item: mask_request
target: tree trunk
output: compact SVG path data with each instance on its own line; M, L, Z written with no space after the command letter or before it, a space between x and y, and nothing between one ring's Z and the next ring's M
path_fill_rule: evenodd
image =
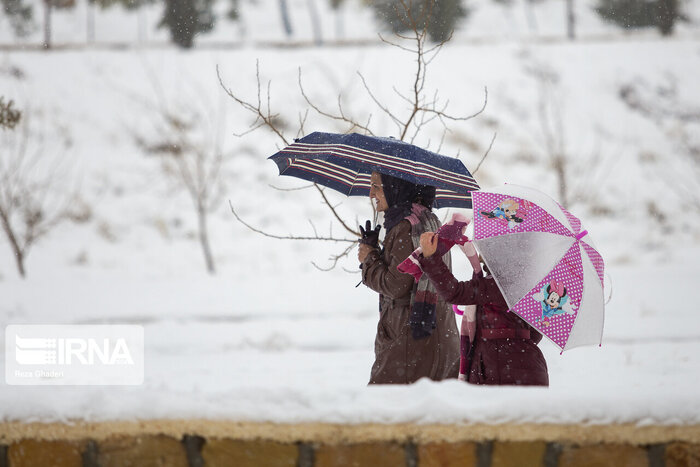
M567 35L570 40L575 40L575 17L574 4L574 0L566 0L567 18Z
M138 9L137 16L138 26L137 24L138 32L138 43L143 44L145 43L147 38L146 35L147 27L146 29L147 19L145 9L147 5L141 5Z
M52 7L51 2L53 0L44 0L44 38L43 47L46 49L50 49L51 45L51 11Z
M210 274L215 274L216 272L213 258L208 237L207 222L207 214L205 206L199 205L197 210L199 229L199 238L202 248L207 269Z
M90 44L94 43L95 39L95 10L96 8L94 2L88 0L87 5L86 28L86 41Z
M292 36L293 32L292 25L290 20L288 7L287 0L279 0L279 4L282 22L285 33L288 38Z
M315 0L307 0L307 4L309 11L311 22L314 44L318 46L322 45L322 40L321 25L319 16L316 5Z
M675 23L678 16L678 0L658 0L657 7L658 28L662 35L667 36L672 35Z
M25 258L23 252L19 251L15 251L15 258L18 271L20 275L23 279L26 278L26 273L24 263ZM13 249L14 251L14 246Z
M24 265L25 257L25 251L21 248L17 239L9 224L9 219L0 212L0 221L2 221L2 226L13 252L17 268L19 273L22 278L26 278L26 273Z
M246 25L245 18L241 15L237 21L238 29L238 38L240 43L245 43L247 39L248 33L247 35L248 30Z
M523 4L524 6L526 19L531 33L538 33L538 26L536 17L533 10L532 4L532 0L523 0Z
M344 19L342 10L340 6L334 10L335 16L335 21L336 41L340 41L344 39Z
M556 175L558 180L559 190L559 199L560 203L564 208L568 209L569 205L567 197L567 191L568 191L566 175L566 159L564 155L560 154L554 157L554 167Z

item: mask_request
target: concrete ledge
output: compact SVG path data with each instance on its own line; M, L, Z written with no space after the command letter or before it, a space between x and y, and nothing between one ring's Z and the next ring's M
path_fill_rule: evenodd
M545 467L700 467L700 426L636 426L632 425L592 426L520 424L450 426L446 425L382 424L344 425L316 423L284 424L197 420L151 420L151 421L51 424L10 422L0 423L0 467L31 467L49 465L57 467L202 467L206 466L275 467Z
M0 443L5 445L27 439L73 441L89 440L101 441L117 436L164 435L179 439L186 435L195 435L205 438L222 438L242 440L265 440L283 443L298 443L344 444L374 442L450 443L496 441L529 442L539 441L561 443L574 442L578 444L616 443L634 445L645 445L676 442L700 444L700 425L641 426L630 424L608 425L509 424L490 425L482 424L462 425L368 424L348 425L325 423L282 424L195 419L183 420L153 420L133 421L42 423L0 422Z

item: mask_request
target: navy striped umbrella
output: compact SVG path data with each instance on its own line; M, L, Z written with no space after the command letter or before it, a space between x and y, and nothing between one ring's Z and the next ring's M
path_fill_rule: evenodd
M459 159L440 155L396 139L355 134L339 134L314 132L296 141L270 157L277 164L280 175L292 176L323 185L350 196L369 196L370 176L374 171L403 179L416 184L436 186L435 208L449 207L472 208L471 190L479 190L478 183Z

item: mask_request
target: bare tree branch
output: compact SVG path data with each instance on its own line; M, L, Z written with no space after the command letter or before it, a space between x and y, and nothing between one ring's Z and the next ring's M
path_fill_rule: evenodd
M276 125L275 120L277 114L272 115L269 86L268 82L267 101L267 110L263 109L259 73L259 65L256 61L256 75L258 90L258 97L257 104L252 104L234 95L232 91L224 87L220 73L217 68L220 84L235 101L256 116L257 121L253 130L266 125L281 138L284 143L288 144L282 132ZM298 80L300 92L312 109L325 117L343 121L351 125L350 129L360 128L371 134L371 129L344 115L339 95L339 104L340 116L335 116L322 110L314 105L304 90L301 77L301 70L299 70L299 76ZM254 228L244 222L234 211L234 215L238 220L249 228L268 237L280 239L316 240L335 241L349 241L345 239L336 238L332 235L324 237L317 235L313 237L302 237L291 235L283 236L271 234L260 229ZM359 238L359 233L350 228L342 218L318 185L314 184L324 203L345 230ZM301 133L306 118L300 118L300 131Z
M325 194L323 189L318 186L318 184L314 184L314 186L318 191L323 199L323 200L334 216L338 221L345 229L345 230L354 235L360 237L359 231L356 231L349 227L345 222L339 215L336 210L334 206L332 206Z
M358 71L357 73L361 80L365 89L375 104L388 116L392 119L397 126L400 131L401 125L401 120L397 117L384 105L379 101L370 89L363 75Z
M449 130L447 127L444 127L443 130L439 144L436 150L437 153L440 153L446 135Z
M395 33L396 40L389 40L380 34L379 38L383 42L411 54L415 65L415 74L411 77L410 91L404 93L396 86L391 87L402 103L404 109L394 109L382 101L361 72L357 73L370 102L378 107L383 115L396 126L396 134L399 140L412 142L425 133L429 125L443 125L438 148L442 148L451 123L461 123L476 117L485 110L488 100L488 90L484 87L484 102L481 109L471 115L463 116L448 113L449 99L441 102L436 89L430 97L426 91L428 68L447 42L451 40L452 34L444 40L432 46L427 46L428 28L436 0L426 0L426 5L414 7L412 2L400 0L396 8L402 8L404 13L397 16L409 30L408 34ZM358 130L370 135L375 135L371 127L372 113L365 120L354 117L343 108L342 93L337 94L337 108L331 110L317 104L304 86L301 67L299 68L297 82L301 96L312 111L329 121L338 122L347 125L346 133ZM256 117L246 134L265 126L272 130L287 145L283 132L275 120L279 116L272 113L270 84L267 85L267 108L263 109L259 65L256 61L256 75L258 94L257 103L244 100L225 87L218 69L217 74L221 86L239 105ZM329 225L330 235L321 236L310 220L315 236L276 235L254 227L244 222L231 206L236 219L250 229L271 238L295 240L321 240L339 242L356 241L333 236L334 220ZM345 231L359 238L359 233L346 222L318 184L314 184L326 207ZM331 264L329 268L323 268L312 262L320 270L329 270L337 266L339 260L347 255L351 247L330 258ZM303 135L308 109L303 117L299 112L299 135ZM495 139L495 134L491 144L483 156L479 166L488 155ZM377 222L377 212L372 204L374 224Z
M267 125L266 124L265 122L261 122L253 126L247 130L241 133L238 133L234 132L233 135L237 137L243 137L250 133L251 133L260 128Z
M300 113L299 116L299 128L297 132L296 137L299 138L303 137L305 133L305 123L308 117L308 108L304 113L304 114L303 118Z
M298 70L298 85L302 96L310 107L320 115L338 121L342 121L351 125L349 129L345 132L349 133L356 128L360 128L368 134L373 134L368 127L351 118L350 118L345 115L342 107L341 96L338 94L338 107L340 114L336 115L332 114L321 109L314 103L311 100L305 91L302 81L302 72L300 67Z
M334 269L342 258L347 257L356 245L351 243L344 251L337 255L333 255L328 259L332 262L330 266L326 268L321 267L312 261L311 264L319 270L324 272L328 272ZM345 271L354 273L356 271Z
M430 58L426 59L426 65L431 63L433 59L437 56L439 52L443 47L448 42L453 38L454 30L450 32L448 37L430 48L429 48L423 53L427 56L432 55Z
M267 237L283 240L314 240L334 242L340 243L345 242L357 243L357 239L350 239L338 238L330 236L320 236L316 235L312 236L282 235L271 234L261 229L254 227L242 219L235 210L230 200L228 201L233 214L238 221L252 231Z
M311 188L314 186L313 184L307 185L301 187L291 188L282 188L275 186L271 184L268 184L269 187L274 189L278 191L290 192L291 191L298 191L306 189Z
M266 126L272 131L284 142L285 146L290 144L282 132L274 123L274 118L278 117L278 114L271 114L270 107L270 83L268 82L267 98L268 106L267 113L264 113L261 104L260 85L259 64L256 60L256 79L258 87L257 101L257 105L251 104L235 95L224 83L218 65L216 66L217 76L220 85L228 95L244 108L252 113L256 116L256 122L261 121L263 125L261 126Z
M410 53L414 53L417 52L413 49L411 49L402 45L386 39L379 33L378 35L381 41L389 45L400 49ZM411 39L408 37L404 37L404 39Z
M484 161L487 157L490 152L496 138L497 134L498 133L494 133L494 134L491 141L489 146L477 165L475 169L471 172L473 176L474 175L475 175Z
M487 105L488 101L488 91L487 87L484 87L484 102L482 106L478 111L473 114L464 117L460 117L454 116L448 114L443 111L438 111L426 109L424 111L436 113L442 117L452 121L466 121L474 118L482 113L485 109Z

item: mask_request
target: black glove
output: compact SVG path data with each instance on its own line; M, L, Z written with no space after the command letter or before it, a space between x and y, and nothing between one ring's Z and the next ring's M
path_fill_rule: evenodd
M372 229L370 220L367 219L364 230L361 225L359 226L360 232L362 236L359 242L370 246L374 248L379 248L379 234L382 226L378 225L373 229Z

